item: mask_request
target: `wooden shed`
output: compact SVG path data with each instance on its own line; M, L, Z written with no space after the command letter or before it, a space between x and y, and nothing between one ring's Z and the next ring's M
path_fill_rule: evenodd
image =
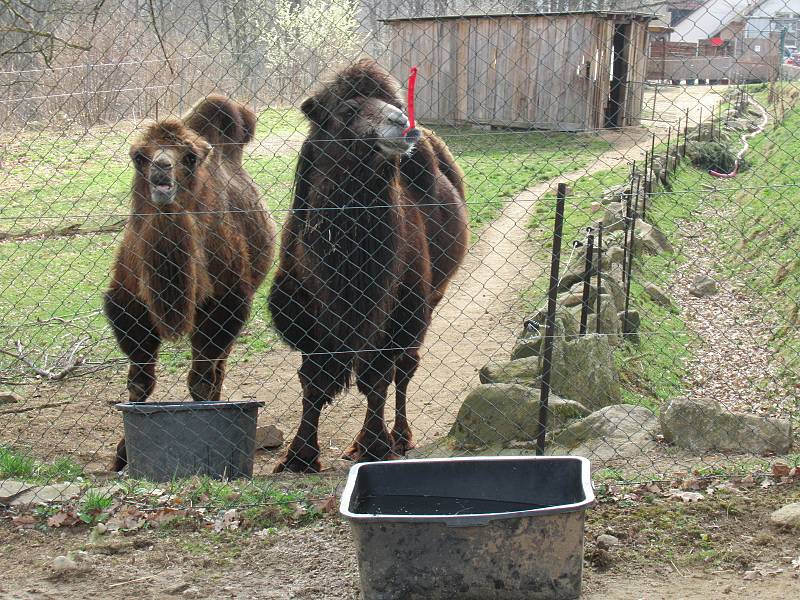
M392 71L401 81L405 80L410 64L419 66L416 100L417 113L421 120L433 123L468 123L507 127L535 128L573 131L638 125L642 104L646 64L647 26L654 15L647 14L581 11L575 12L386 19L390 34L388 63Z

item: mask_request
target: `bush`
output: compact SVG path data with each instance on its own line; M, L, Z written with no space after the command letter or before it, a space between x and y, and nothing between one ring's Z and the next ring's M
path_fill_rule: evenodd
M687 155L694 166L706 170L713 170L723 173L729 173L735 168L736 155L735 151L726 143L718 141L691 142L687 148Z

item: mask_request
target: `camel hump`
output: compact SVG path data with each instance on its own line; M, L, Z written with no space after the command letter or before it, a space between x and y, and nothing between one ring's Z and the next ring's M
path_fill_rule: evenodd
M242 147L253 140L256 127L256 115L251 109L240 103L222 95L210 95L197 103L183 118L185 125L192 129L207 140L217 152L224 157L237 163L241 163L242 153Z
M437 159L439 169L452 184L458 192L462 199L466 197L465 181L465 176L463 171L458 165L449 149L443 140L431 130L421 127L425 137L429 142Z

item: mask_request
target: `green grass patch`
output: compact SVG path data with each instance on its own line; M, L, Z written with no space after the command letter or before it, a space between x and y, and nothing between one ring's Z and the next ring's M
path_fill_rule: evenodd
M258 116L256 130L256 138L274 135L284 135L291 134L295 132L305 132L307 129L307 122L303 114L299 109L291 107L287 108L278 108L268 107L261 111Z
M19 450L6 446L0 446L0 480L7 479L13 479L27 482L44 484L60 481L73 481L79 477L83 476L83 468L65 457L57 459L51 463L42 462Z

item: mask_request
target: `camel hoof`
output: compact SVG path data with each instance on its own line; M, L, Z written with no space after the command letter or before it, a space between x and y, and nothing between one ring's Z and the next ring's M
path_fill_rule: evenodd
M387 460L398 460L403 456L395 452L393 448L384 449L379 455L373 450L368 449L356 441L342 455L343 459L355 462L373 462Z
M403 435L396 432L392 432L392 452L404 457L409 450L416 448L416 446L412 440L410 434Z
M321 464L318 458L311 458L305 459L296 454L288 454L273 468L273 473L291 472L296 473L319 473L321 470Z
M111 472L121 472L127 465L127 454L125 440L123 437L118 444L115 452L115 456L111 463L110 468Z

